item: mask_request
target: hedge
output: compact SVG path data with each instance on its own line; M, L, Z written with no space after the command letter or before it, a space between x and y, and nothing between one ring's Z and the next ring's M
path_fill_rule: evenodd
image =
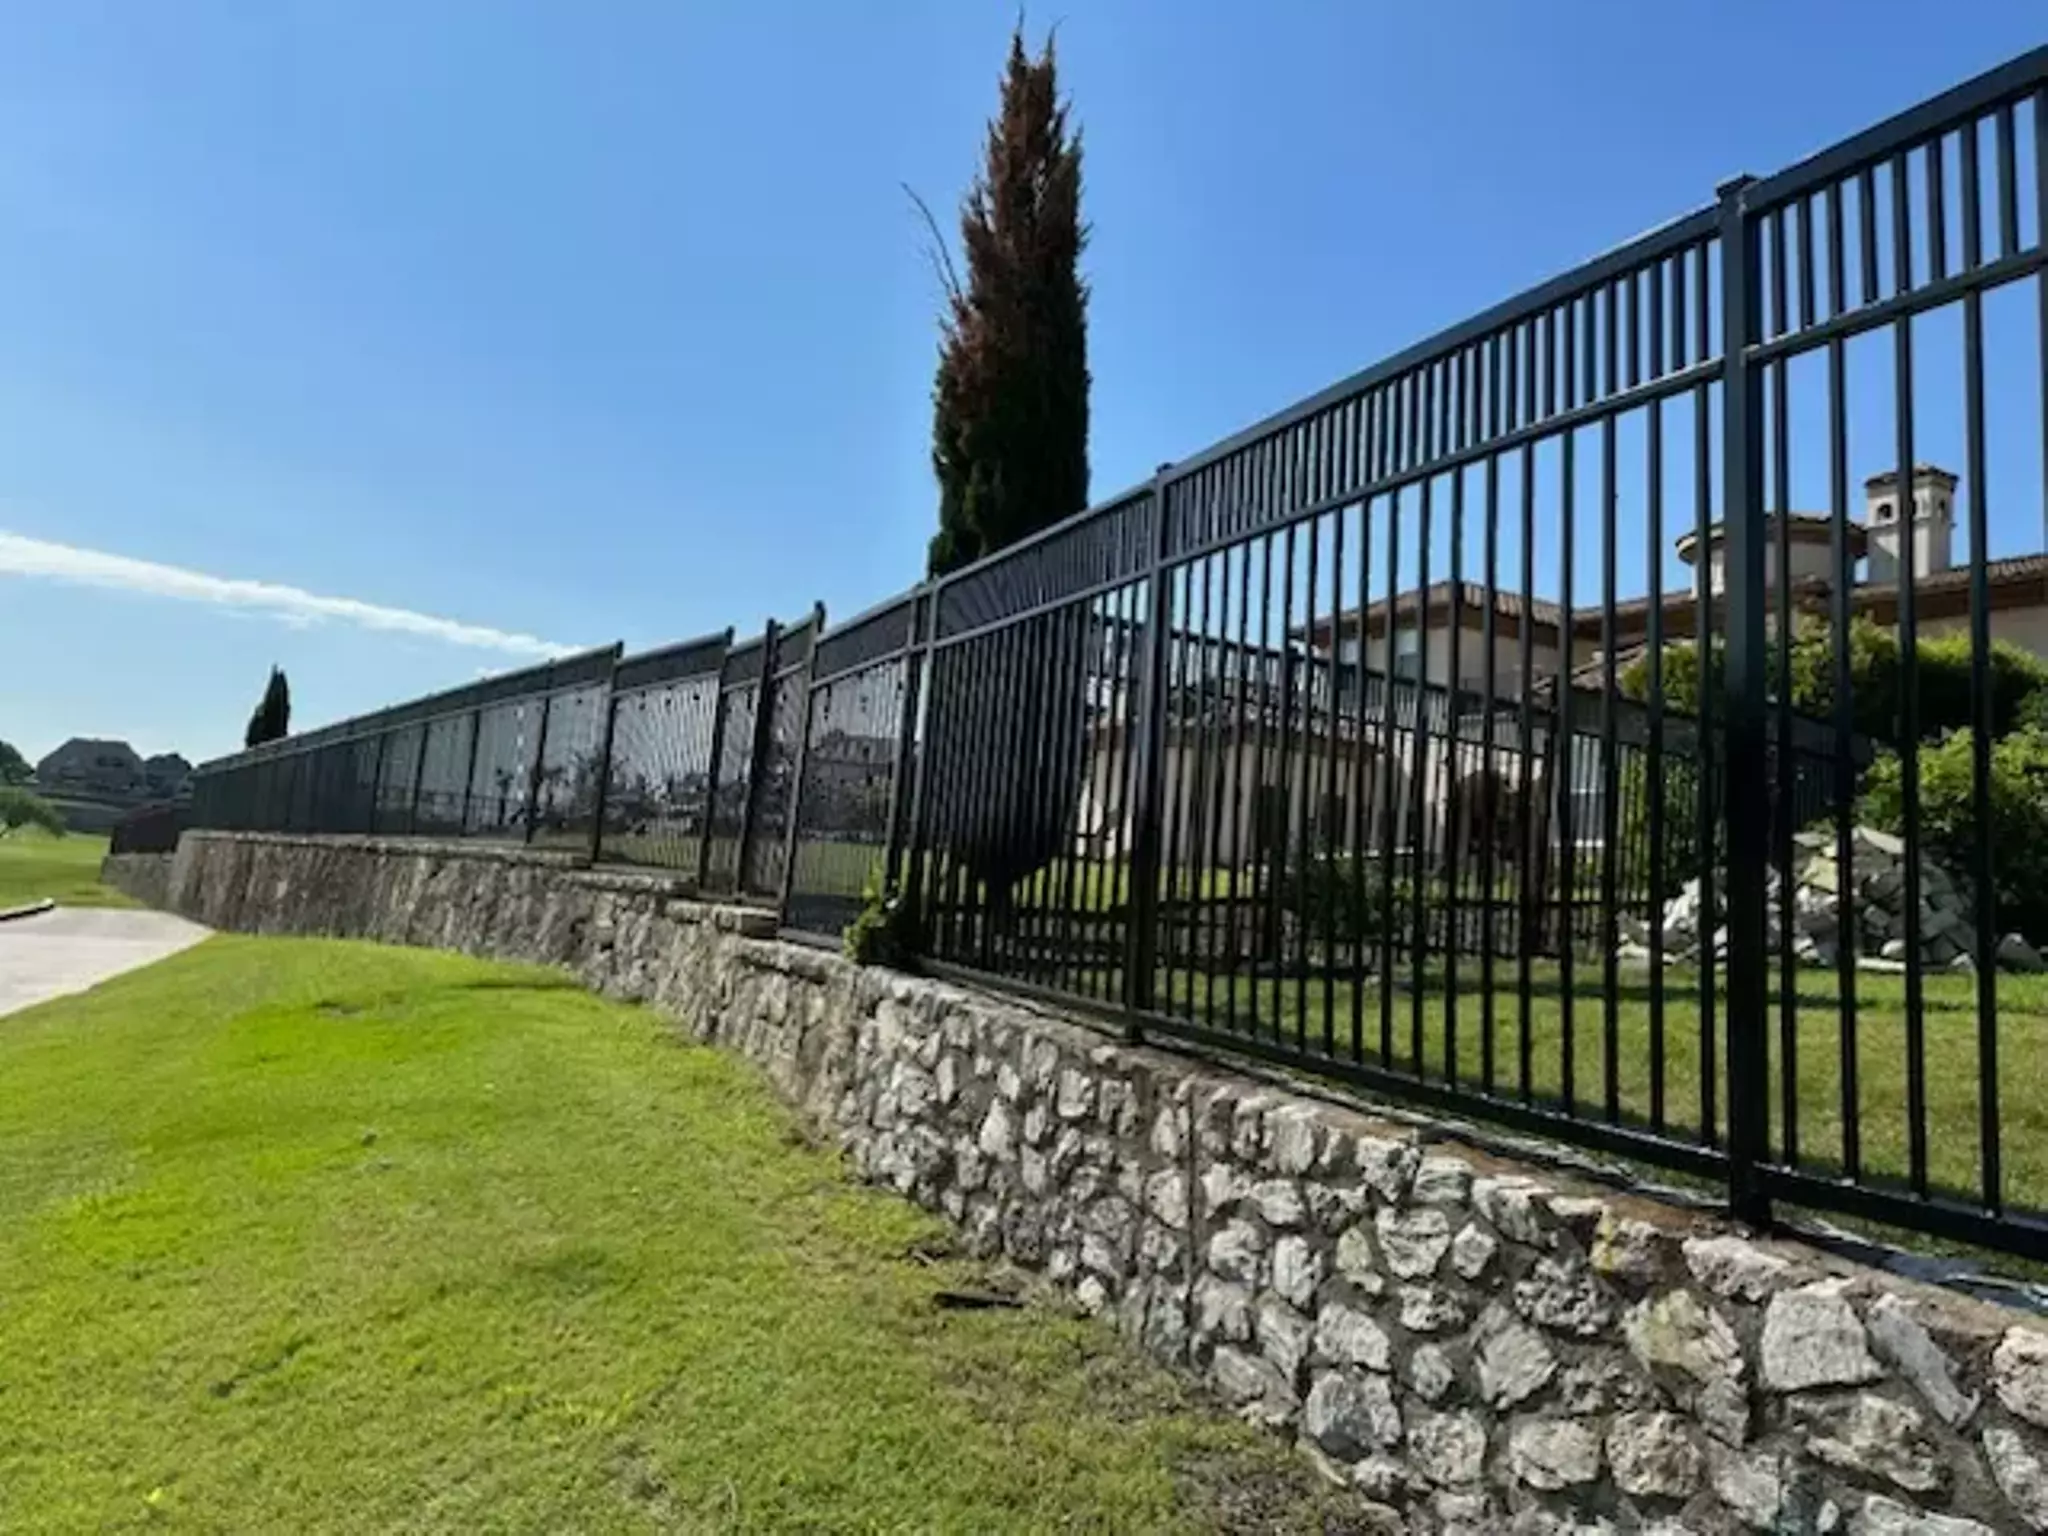
M2048 939L2048 730L2025 726L1992 743L1990 754L1990 817L1995 927L1999 933L2018 931L2031 941ZM1938 742L1923 743L1918 750L1920 839L1922 848L1945 867L1965 892L1973 891L1977 855L1972 732L1960 729ZM1903 834L1903 772L1900 757L1887 752L1871 767L1858 815L1866 824Z
M1848 637L1853 729L1880 743L1897 740L1902 669L1897 634L1860 615L1852 621ZM1919 639L1917 646L1918 728L1923 739L1975 726L1969 634L1961 632ZM1992 689L1992 735L2001 737L2027 721L2048 725L2048 663L2008 641L1993 641L1987 667ZM1798 712L1823 721L1833 719L1835 663L1832 629L1816 620L1797 623L1790 649L1792 704ZM1678 642L1663 648L1662 691L1668 708L1696 715L1700 693L1700 655L1694 642ZM1650 670L1647 654L1633 659L1620 674L1623 693L1639 701L1647 698ZM1725 676L1724 643L1716 638L1709 646L1707 662L1717 676ZM1774 693L1779 661L1774 645L1770 655L1769 685Z

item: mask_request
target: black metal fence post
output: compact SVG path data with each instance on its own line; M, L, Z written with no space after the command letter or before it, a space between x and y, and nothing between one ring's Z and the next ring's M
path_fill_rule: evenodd
M458 838L466 836L469 829L469 821L474 782L484 711L479 708L471 712L471 728L465 770L460 811L456 834Z
M433 721L429 718L419 722L419 744L415 752L406 810L406 835L414 835L417 830L419 803L422 792L429 744L431 740Z
M802 672L788 681L797 692L802 710L783 829L784 847L776 894L778 926L787 922L798 847L798 834L802 807L804 774L808 754L813 708L812 684L817 670L818 643L824 631L826 619L824 604L814 603L809 623L810 637Z
M1155 1001L1161 859L1164 761L1169 627L1172 619L1171 588L1165 563L1168 546L1168 466L1162 466L1151 483L1152 543L1148 572L1148 614L1138 696L1142 716L1132 820L1131 884L1125 948L1124 1005L1131 1010L1148 1011ZM1135 1039L1136 1025L1127 1028Z
M894 773L901 782L905 749L911 753L907 801L902 808L908 819L903 834L906 844L900 889L915 906L914 916L922 934L929 940L933 918L926 882L926 861L929 850L928 783L934 735L939 723L932 707L940 601L944 579L930 580L912 602L910 659L918 679L918 697L906 697L899 735L899 758Z
M388 729L378 732L371 776L369 799L365 830L372 836L377 832L377 815L387 751L392 732Z
M731 670L734 629L728 625L716 680L713 701L713 718L706 771L706 787L694 885L701 892L705 887L709 874L716 815L720 768L728 717L726 679Z
M1770 805L1760 790L1766 781L1766 530L1763 499L1763 398L1749 350L1761 340L1759 231L1745 204L1752 178L1742 176L1720 187L1722 283L1724 593L1727 605L1726 759L1728 980L1726 994L1730 1205L1737 1218L1758 1225L1769 1222L1770 1206L1761 1173L1768 1156L1769 1074L1766 1015L1768 954L1766 920ZM1702 964L1713 964L1710 945Z
M929 656L926 646L926 617L930 607L927 591L912 599L903 647L904 691L889 787L890 814L885 839L883 886L885 894L894 895L903 887L905 858L914 856L914 849L905 849L905 837L915 833L913 801L920 778L919 765L911 760L918 744L917 728L925 664Z
M748 890L761 793L777 689L776 676L781 647L781 625L771 617L763 633L760 677L757 684L752 736L743 795L734 876L735 894L743 894Z
M549 681L550 691L543 693L541 699L541 716L525 799L523 834L523 842L529 845L533 842L548 739L548 733L553 699L551 674Z
M588 859L594 867L601 859L604 820L608 801L619 697L617 689L620 656L615 655L606 688L605 717L598 762L598 774L595 787Z

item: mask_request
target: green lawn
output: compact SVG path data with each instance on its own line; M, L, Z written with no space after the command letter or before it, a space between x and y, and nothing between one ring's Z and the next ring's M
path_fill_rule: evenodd
M99 883L99 869L109 844L104 836L72 833L60 838L24 829L0 837L0 910L49 898L70 906L129 906L135 904L121 893Z
M1238 978L1232 1015L1229 982L1180 972L1160 977L1160 991L1186 1009L1292 1045L1299 1030L1312 1049L1321 1050L1326 1016L1337 1055L1381 1063L1382 992L1369 981L1355 993L1351 983L1260 979L1255 1005L1249 980ZM1976 977L1941 973L1925 976L1924 1015L1929 1174L1933 1186L1970 1198L1979 1187L1979 1054ZM1997 979L1998 1074L2005 1190L2013 1203L2048 1210L2048 1090L2038 1068L2048 1050L2048 976L1999 975ZM1904 1178L1907 1170L1906 1008L1901 976L1857 973L1854 1014L1861 1153L1865 1175ZM1422 1061L1430 1079L1481 1083L1486 1000L1477 956L1460 958L1455 1000L1441 961L1426 966L1419 991L1399 958L1391 991L1392 1049L1384 1064L1412 1073L1417 999L1421 1002ZM1794 986L1799 1139L1802 1160L1819 1171L1838 1171L1842 1154L1842 1009L1834 970L1800 969ZM1703 1121L1700 975L1674 967L1665 973L1663 1012L1665 1121L1673 1130L1696 1137ZM1651 1115L1652 985L1647 968L1622 965L1613 999L1616 1075L1621 1119L1640 1125ZM1608 996L1599 959L1576 963L1570 989L1575 1107L1583 1117L1605 1117ZM1535 962L1528 1004L1531 1094L1554 1103L1562 1096L1566 990L1556 961ZM1516 961L1495 959L1492 1024L1496 1086L1509 1096L1519 1095L1522 1004ZM1726 1134L1726 976L1717 976L1713 1048L1715 1128ZM1781 995L1774 967L1767 1023L1773 1077L1770 1104L1774 1146L1782 1133ZM1445 1048L1453 1033L1458 1047L1454 1068ZM1354 1038L1354 1009L1364 1028Z
M171 961L0 1022L0 1528L53 1530L393 1531L1266 1529L1316 1527L1334 1499L1286 1446L1210 1411L1094 1324L1049 1309L941 1311L933 1293L980 1283L966 1264L938 1257L942 1228L898 1201L849 1183L834 1157L808 1147L744 1062L680 1040L649 1012L604 1002L543 971L351 942L217 937Z

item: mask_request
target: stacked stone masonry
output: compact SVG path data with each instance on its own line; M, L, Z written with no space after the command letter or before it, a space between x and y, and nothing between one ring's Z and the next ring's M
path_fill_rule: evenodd
M1795 960L1807 966L1834 967L1845 943L1861 969L1902 973L1908 956L1907 873L1904 840L1874 828L1859 826L1850 833L1848 869L1839 862L1836 833L1826 828L1798 832L1792 839L1791 951ZM1917 933L1923 968L1974 972L1980 947L1966 887L1934 858L1923 853L1919 860ZM1698 876L1687 882L1664 907L1659 935L1667 959L1695 964L1708 941L1717 960L1728 956L1728 935L1719 915L1725 915L1725 882L1717 870L1707 891ZM2023 933L2005 932L1991 947L1991 960L1999 969L2032 973L2045 969L2041 954ZM1781 873L1774 865L1766 875L1766 939L1776 949L1785 917ZM1650 959L1648 926L1629 920L1620 954L1625 961L1641 964ZM1717 925L1706 933L1709 895ZM1849 888L1849 916L1844 919L1841 892Z
M169 881L172 865L171 856L159 853L109 854L103 861L102 878L104 882L127 893L147 906L162 908L169 904Z
M853 964L767 935L765 914L690 902L659 880L586 871L513 853L372 841L187 833L168 878L170 904L195 920L243 931L344 934L564 965L604 994L646 1002L759 1063L783 1097L838 1140L860 1174L950 1218L972 1253L1036 1271L1153 1355L1201 1378L1233 1409L1297 1440L1329 1475L1355 1488L1366 1527L1427 1532L1830 1532L1951 1536L2048 1529L2048 1333L2030 1319L1787 1244L1756 1242L1703 1218L1531 1172L1332 1102L1156 1049L1128 1046L1030 1005Z

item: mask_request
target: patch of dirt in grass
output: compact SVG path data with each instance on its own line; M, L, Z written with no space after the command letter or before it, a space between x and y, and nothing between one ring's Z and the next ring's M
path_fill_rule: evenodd
M1367 1504L1362 1495L1333 1486L1307 1465L1305 1458L1276 1443L1273 1456L1229 1452L1186 1459L1172 1470L1177 1493L1192 1517L1218 1532L1284 1532L1320 1536L1395 1536L1405 1528L1397 1514ZM1287 1457L1299 1466L1284 1465L1278 1458Z

